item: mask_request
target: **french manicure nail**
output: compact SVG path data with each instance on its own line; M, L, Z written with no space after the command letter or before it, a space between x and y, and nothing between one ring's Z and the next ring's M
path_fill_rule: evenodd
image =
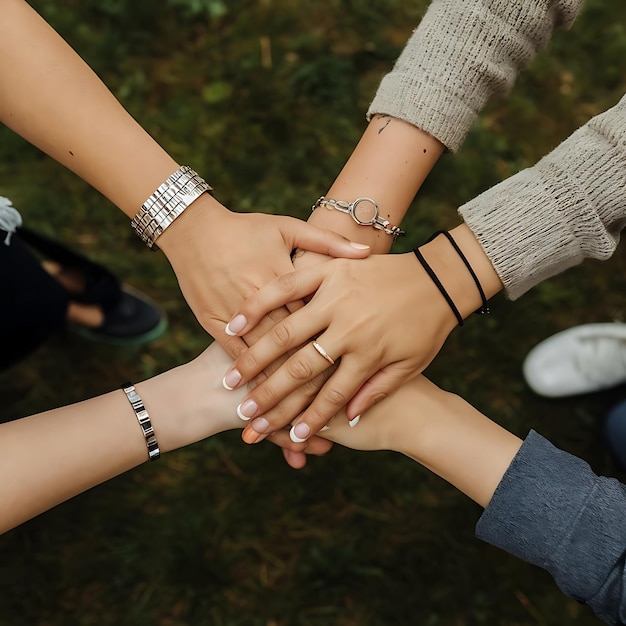
M356 249L363 250L371 248L369 247L371 246L355 242L350 242L350 246Z
M229 391L233 390L242 379L242 375L237 369L233 369L225 375L222 382L224 387Z
M359 422L361 417L362 416L358 415L351 420L349 420L349 426L352 428L356 427L356 426Z
M228 323L225 329L226 334L230 336L235 336L244 329L247 324L247 320L245 316L241 314L238 314Z
M265 433L269 430L270 424L268 420L264 417L260 417L252 421L249 426L255 431L260 434Z
M249 399L241 403L237 408L237 414L241 419L245 421L249 421L254 415L258 409L258 406L253 400Z
M323 432L329 430L329 426L327 425L326 425L322 427L319 432Z
M306 441L310 433L310 427L306 424L301 422L291 428L289 435L291 439L294 443L302 443Z

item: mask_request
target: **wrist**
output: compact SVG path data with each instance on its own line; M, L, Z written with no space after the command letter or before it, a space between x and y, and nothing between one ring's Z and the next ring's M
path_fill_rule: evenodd
M418 248L447 292L463 319L484 306L481 288L487 300L503 289L502 283L494 268L470 229L464 223L450 230L450 234L475 274L475 278L465 264L462 257L445 236L439 236Z
M224 373L232 361L215 343L194 360L140 383L136 386L149 412L161 452L167 452L187 445L230 429L241 428L242 424L236 414L236 406L243 398L247 389L231 392L225 390L221 382Z
M389 442L390 448L405 455L424 466L457 488L483 507L487 506L503 476L522 444L520 439L489 419L460 397L440 389L421 376L403 388L402 415L397 411L389 411L396 416L391 420Z
M232 213L209 193L204 193L191 203L185 211L175 219L173 223L166 229L158 239L158 246L169 259L171 255L188 248L191 235L199 229L208 236L213 232L224 227L224 223Z
M408 122L388 116L374 116L339 175L325 195L338 201L352 202L361 197L371 198L379 208L380 216L394 225L400 226L403 218L421 185L445 148L437 139ZM345 236L350 240L369 245L374 253L387 253L393 242L393 237L370 226L360 226L348 215L338 212L317 209L309 219L314 225L332 230Z

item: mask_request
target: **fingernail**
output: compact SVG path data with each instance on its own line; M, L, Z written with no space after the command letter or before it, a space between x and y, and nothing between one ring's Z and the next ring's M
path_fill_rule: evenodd
M305 423L301 422L291 428L289 435L291 439L294 443L302 443L306 441L310 433L310 427Z
M270 425L267 419L263 417L259 417L252 421L249 425L253 430L260 434L265 433L270 429Z
M226 334L230 336L235 336L245 328L247 321L246 317L241 314L238 314L228 323L225 329Z
M242 379L242 375L237 369L233 369L225 375L222 382L223 386L228 390L233 390Z
M354 248L361 250L369 249L370 247L371 246L355 242L350 242L350 246L351 246Z
M254 415L258 411L258 406L253 400L249 399L241 403L237 408L237 414L241 419L245 421L249 421Z
M351 420L349 420L349 426L352 428L356 427L356 426L359 422L361 417L362 416L358 415Z
M247 427L242 434L242 439L245 443L252 444L257 443L265 439L267 435L259 433Z
M322 427L319 432L323 432L329 430L329 426L327 425L326 425Z

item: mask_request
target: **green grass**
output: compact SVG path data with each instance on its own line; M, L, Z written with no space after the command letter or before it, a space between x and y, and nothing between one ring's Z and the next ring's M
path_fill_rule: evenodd
M244 446L233 433L170 454L64 504L0 538L0 626L144 626L303 626L316 625L523 626L597 623L587 608L562 596L548 575L473 539L479 508L429 472L392 453L363 454L337 448L299 473L288 468L273 445ZM329 2L174 0L159 3L118 1L38 0L33 3L82 54L141 123L180 161L193 165L215 186L219 199L233 209L285 213L301 217L337 174L364 126L364 112L381 76L388 70L428 2L333 0ZM188 310L164 256L147 252L131 231L126 219L94 191L6 130L0 128L0 194L11 197L29 225L60 238L108 266L159 301L167 310L171 325L165 336L144 349L112 348L61 335L0 378L2 417L7 420L115 389L123 379L138 380L190 359L209 342ZM509 95L490 104L458 156L446 155L428 180L406 224L408 235L397 250L457 221L455 208L487 187L534 162L594 114L614 104L625 90L626 5L592 0L570 33L559 33ZM519 367L527 351L543 337L574 324L623 318L626 307L624 284L626 257L622 248L609 263L588 263L539 286L514 304L497 297L490 317L475 316L453 334L428 373L521 436L534 427L558 445L589 460L597 471L620 475L602 447L601 415L625 390L561 401L546 401L529 393ZM262 63L260 50L271 43L271 63Z

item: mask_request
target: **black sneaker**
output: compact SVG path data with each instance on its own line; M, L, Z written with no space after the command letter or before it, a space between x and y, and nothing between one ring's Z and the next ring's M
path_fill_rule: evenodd
M121 285L116 276L107 268L68 248L62 244L27 228L21 227L18 231L21 238L32 248L45 258L53 260L63 267L78 269L83 275L85 280L85 287L81 293L71 294L70 299L78 303L99 305L104 313L104 322L100 327L90 328L73 324L69 326L72 331L85 338L117 345L140 345L151 341L162 335L167 327L167 319L165 314L156 303L143 293L133 288Z
M140 345L154 340L162 335L167 327L167 319L166 315L155 302L141 292L128 286L122 286L120 297L115 305L104 309L104 322L100 327L92 328L75 325L70 326L73 332L84 338L116 345Z

